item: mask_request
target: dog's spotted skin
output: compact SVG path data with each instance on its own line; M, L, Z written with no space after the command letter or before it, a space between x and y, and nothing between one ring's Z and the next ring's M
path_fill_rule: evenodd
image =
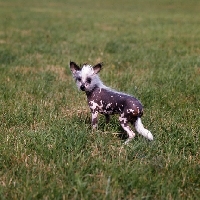
M119 114L119 120L122 127L127 133L129 137L125 143L129 142L133 137L134 139L135 133L130 129L129 123L135 126L136 130L145 137L149 139L149 140L153 140L153 136L148 130L144 128L142 123L141 118L143 114L143 107L140 102L140 101L133 97L127 94L118 92L111 89L107 87L102 83L97 74L101 70L102 64L100 63L93 67L89 65L84 65L82 69L77 65L73 62L70 62L70 67L78 87L82 90L86 92L88 104L90 108L92 115L92 127L97 129L97 125L98 121L97 118L99 113L103 114L106 118L106 122L109 123L110 115L115 114Z
M131 96L122 93L118 93L108 89L104 88L101 88L95 87L92 92L86 92L89 107L90 107L92 114L92 123L93 127L97 127L97 117L98 113L104 114L107 119L109 115L116 114L120 114L119 120L121 125L124 127L127 127L129 122L133 124L137 118L137 117L141 117L143 113L143 108L140 102L135 98ZM108 118L107 121L108 123Z

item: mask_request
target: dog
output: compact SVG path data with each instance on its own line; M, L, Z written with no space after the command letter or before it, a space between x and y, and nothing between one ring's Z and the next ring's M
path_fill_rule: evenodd
M128 124L133 124L137 132L142 135L149 140L153 140L153 136L149 130L145 129L142 123L141 118L143 114L143 107L139 100L132 96L128 94L122 93L114 90L104 85L100 79L98 74L102 68L103 64L99 63L93 66L91 65L85 64L81 67L74 62L70 61L70 67L73 77L74 78L78 88L86 93L88 104L90 108L92 115L92 125L93 129L97 129L97 121L98 113L105 115L106 123L108 123L110 119L110 115L119 114L119 121L121 126L128 135L128 139L126 139L125 144L129 143L135 136L135 134L132 130Z

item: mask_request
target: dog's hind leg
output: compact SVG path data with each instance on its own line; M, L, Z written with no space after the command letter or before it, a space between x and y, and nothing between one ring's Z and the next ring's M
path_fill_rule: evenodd
M128 121L126 117L124 117L124 113L122 113L119 118L120 123L122 127L127 133L129 137L125 142L124 144L126 144L130 142L135 136L135 134L131 129L128 124Z

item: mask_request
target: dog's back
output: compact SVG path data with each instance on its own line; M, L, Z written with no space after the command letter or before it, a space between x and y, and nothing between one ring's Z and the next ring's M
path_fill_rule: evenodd
M117 92L112 90L108 88L100 88L96 87L92 92L85 93L87 94L88 103L92 112L98 111L99 112L103 114L118 114L125 113L126 115L130 114L133 116L137 117L141 117L143 113L143 108L139 100L129 95L122 93Z

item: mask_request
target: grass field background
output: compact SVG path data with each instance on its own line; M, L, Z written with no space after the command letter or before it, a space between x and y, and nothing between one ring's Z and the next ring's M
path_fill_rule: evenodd
M0 199L198 199L200 195L200 145L199 141L200 121L200 2L196 0L140 0L103 0L99 1L85 0L45 0L41 1L11 0L4 1L0 0L0 151ZM155 140L151 143L139 135L127 146L122 145L123 141L116 133L122 133L117 116L113 116L110 124L105 125L103 116L99 120L99 129L96 133L92 133L90 123L90 114L84 93L77 90L69 69L69 60L79 63L91 63L104 62L104 68L101 73L101 78L105 84L115 89L129 93L140 99L144 106L144 113L143 120L144 124L154 135Z

